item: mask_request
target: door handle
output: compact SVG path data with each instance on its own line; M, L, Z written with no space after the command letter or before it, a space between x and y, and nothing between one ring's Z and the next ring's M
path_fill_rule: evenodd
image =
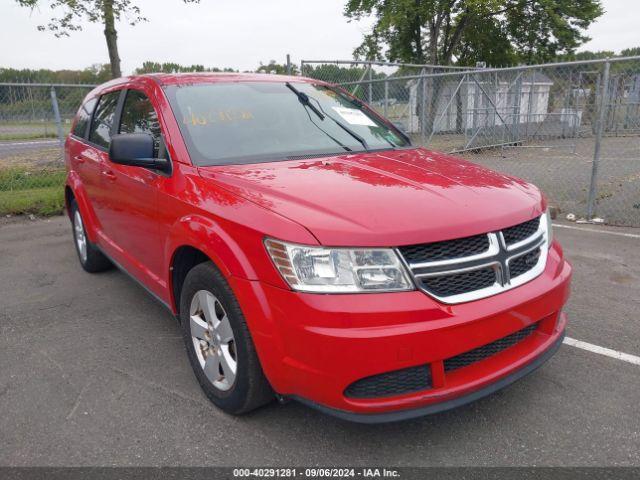
M73 158L80 164L85 163L85 159L83 155L77 155Z
M111 171L102 171L102 174L110 180L113 181L117 180L116 179L116 175Z

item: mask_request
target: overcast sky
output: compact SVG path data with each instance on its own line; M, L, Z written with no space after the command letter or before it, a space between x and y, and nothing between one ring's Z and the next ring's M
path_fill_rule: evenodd
M137 0L148 21L132 28L123 22L118 25L120 54L124 73L129 73L147 59L161 62L172 61L182 64L193 64L251 70L273 58L282 64L288 52L296 63L301 59L349 59L372 22L349 23L342 14L346 0L201 0L201 5L185 5L179 0ZM43 6L34 11L18 6L14 0L1 0L0 13L0 67L28 68L79 69L95 63L109 63L101 25L83 24L83 31L74 33L68 38L57 39L51 33L37 31L36 26L47 22L50 13L45 0ZM592 40L581 49L619 51L627 47L640 46L636 0L602 0L606 13L588 30Z

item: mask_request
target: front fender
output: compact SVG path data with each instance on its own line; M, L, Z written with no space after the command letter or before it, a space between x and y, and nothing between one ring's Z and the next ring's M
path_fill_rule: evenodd
M173 224L168 235L165 251L165 257L168 261L165 271L169 272L176 251L182 246L191 246L201 251L209 257L220 270L227 279L232 275L252 279L256 278L256 273L249 260L232 236L217 222L211 218L196 214L191 214L180 218Z
M283 356L283 347L280 336L273 322L271 314L264 314L264 310L269 308L264 298L259 295L259 282L251 281L257 279L265 267L258 252L264 249L263 256L267 256L261 241L262 235L250 229L236 225L223 219L217 219L199 214L188 214L175 221L168 234L165 255L168 262L166 270L168 274L168 293L173 310L177 314L179 307L176 303L173 281L170 267L173 263L176 252L182 247L190 246L204 253L218 268L225 277L240 303L251 332L261 363L269 379L278 382L280 369L272 363Z

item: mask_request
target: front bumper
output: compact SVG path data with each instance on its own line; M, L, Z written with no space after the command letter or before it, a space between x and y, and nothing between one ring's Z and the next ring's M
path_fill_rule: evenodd
M497 381L470 393L441 402L431 404L413 409L393 411L382 413L357 413L341 410L333 409L302 398L296 398L302 403L326 413L348 421L371 424L401 421L450 410L485 397L511 384L536 370L552 357L560 347L564 338L564 333L544 352L522 368L504 377Z
M508 292L464 304L443 305L420 291L395 293L343 295L304 294L278 288L259 282L233 278L231 282L249 325L265 373L277 393L295 398L340 417L361 422L393 421L449 409L491 393L532 371L552 355L561 343L566 323L562 309L569 295L571 267L563 258L561 249L557 243L550 249L545 271L537 278ZM345 394L348 385L367 377L421 365L428 367L431 376L429 388L415 392L371 398L354 398ZM538 328L523 340L495 354L452 371L445 371L444 361L510 335L535 323Z

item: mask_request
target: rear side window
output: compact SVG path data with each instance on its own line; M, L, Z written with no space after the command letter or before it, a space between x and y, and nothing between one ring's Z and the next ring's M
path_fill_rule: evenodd
M134 90L129 90L126 95L120 122L119 133L148 133L154 138L154 156L158 157L158 153L161 143L161 134L158 116L149 99L144 93Z
M109 147L111 138L111 132L116 112L120 91L116 91L101 96L94 114L89 135L89 141L97 145L107 148Z
M93 111L97 102L97 98L94 97L86 101L80 108L77 114L77 119L73 129L72 134L78 137L86 138L87 133L87 129L89 125Z

